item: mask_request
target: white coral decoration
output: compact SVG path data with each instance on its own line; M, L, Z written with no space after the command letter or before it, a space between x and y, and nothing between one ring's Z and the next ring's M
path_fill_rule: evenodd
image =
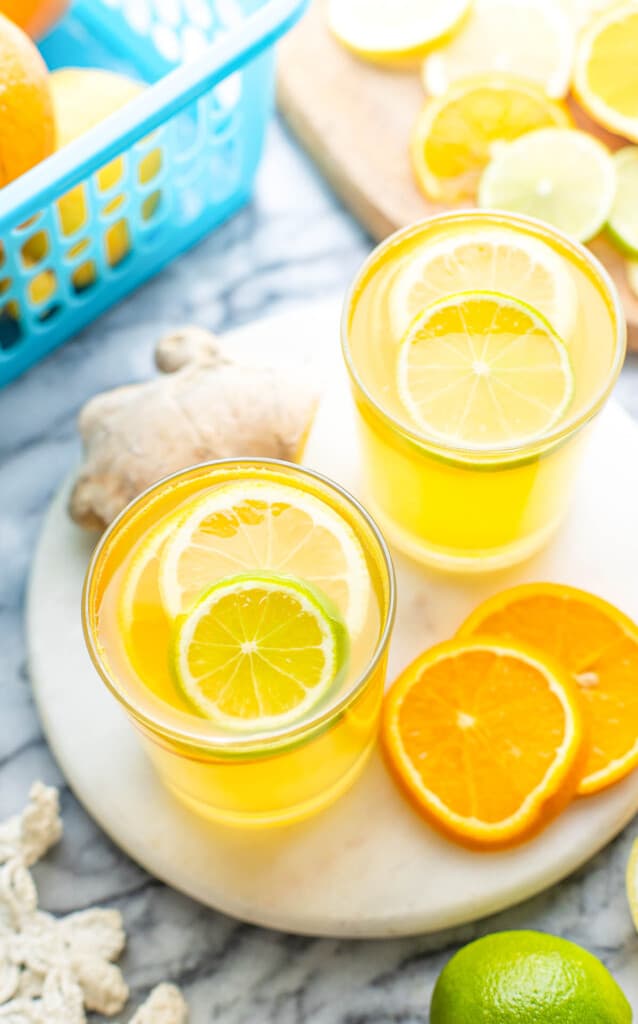
M38 909L36 888L28 868L47 852L62 834L57 790L36 783L31 789L29 803L23 813L0 825L0 1024L86 1024L86 1009L110 1016L120 1013L128 997L128 988L118 967L113 963L123 951L125 936L119 911L96 908L57 918ZM178 990L166 985L158 988L133 1019L132 1024L184 1024L187 1016L186 1006Z

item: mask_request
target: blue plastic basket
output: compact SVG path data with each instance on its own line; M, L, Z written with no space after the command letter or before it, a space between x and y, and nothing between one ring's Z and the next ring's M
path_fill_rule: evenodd
M120 70L153 84L124 108L0 191L0 386L17 376L223 221L249 198L273 101L273 44L300 16L306 0L75 0L69 13L40 47L50 68L84 65ZM58 200L75 187L84 222L67 235Z

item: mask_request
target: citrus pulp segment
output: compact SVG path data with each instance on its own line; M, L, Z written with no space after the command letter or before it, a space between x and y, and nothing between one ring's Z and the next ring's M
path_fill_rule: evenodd
M623 148L615 153L613 158L616 169L617 185L615 198L607 226L616 244L629 256L638 258L638 145Z
M544 128L521 137L498 152L483 174L479 188L479 204L484 208L504 210L536 217L553 225L578 241L588 241L602 230L610 214L616 193L616 172L610 153L604 145L586 132L568 129Z
M638 143L638 2L616 4L591 21L580 35L576 54L573 87L577 98L592 118L609 130Z
M398 336L402 336L416 316L429 304L453 293L464 291L485 290L502 292L528 304L545 316L560 336L568 343L574 328L577 300L575 286L562 258L543 242L528 235L494 227L472 230L442 239L412 254L400 267L393 279L390 298L393 327Z
M361 629L367 613L370 596L370 585L363 549L352 528L336 512L306 491L276 482L258 481L239 481L218 488L188 505L177 522L162 555L160 567L160 588L164 604L172 618L189 609L203 592L219 579L235 573L265 571L294 575L317 587L338 607L353 637Z
M566 347L545 319L529 307L508 296L490 292L468 292L450 296L427 307L415 321L402 342L398 360L398 391L403 404L418 427L437 440L465 449L511 448L539 439L561 419L571 400L574 388L573 374Z
M173 667L179 684L187 699L205 716L226 728L259 731L287 726L304 718L332 689L346 667L348 650L347 631L337 611L318 592L299 581L270 574L234 576L217 583L201 597L189 611L177 620L172 647Z
M507 72L465 78L452 86L442 97L429 100L419 116L413 133L411 148L413 167L420 187L431 199L450 201L475 194L481 172L499 143L511 141L528 132L546 126L570 126L571 120L565 105L548 98L540 85Z
M382 725L384 745L392 769L422 813L438 827L460 841L486 847L512 844L538 829L563 808L573 794L583 742L579 702L572 682L555 664L516 644L473 638L442 643L417 658L396 681L386 698Z
M420 57L431 47L452 34L465 16L472 0L446 0L445 4L437 0L395 0L390 4L385 0L330 0L328 11L329 24L336 38L345 46L360 56L380 62L390 62Z
M590 750L578 791L584 795L598 792L624 777L638 765L638 626L612 605L587 592L561 584L538 583L522 585L497 595L478 607L458 632L461 637L485 635L502 637L504 642L514 639L553 657L571 674L578 688L590 739Z
M431 95L441 96L458 79L482 72L512 72L539 83L550 97L561 98L567 94L570 82L574 48L574 34L568 18L554 0L476 0L469 15L457 34L445 44L426 57L423 69L425 89Z

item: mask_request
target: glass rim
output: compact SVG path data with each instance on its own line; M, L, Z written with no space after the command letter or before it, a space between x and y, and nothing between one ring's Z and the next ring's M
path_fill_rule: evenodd
M624 363L627 345L626 321L617 289L608 271L590 250L540 219L504 211L473 208L446 212L428 216L399 229L375 246L357 272L346 293L342 308L340 327L342 354L350 379L367 402L393 432L444 458L487 463L499 460L514 461L555 446L569 438L594 418L602 409L614 388ZM604 386L578 415L560 422L558 426L539 437L520 445L507 445L482 449L452 445L412 428L383 408L364 383L358 370L350 348L349 323L359 286L382 254L404 239L417 234L429 225L479 219L487 219L507 226L531 229L556 240L571 252L578 261L584 262L602 285L615 319L614 340L614 357Z
M221 757L244 753L255 756L299 743L328 727L356 700L377 668L389 645L396 614L396 580L394 566L387 542L373 518L361 503L344 487L318 471L280 459L247 457L211 460L178 470L153 483L131 501L104 530L92 553L84 580L82 595L82 621L85 643L92 662L103 682L132 719L154 736L174 741L210 756L217 754ZM145 711L116 679L103 661L97 644L91 611L91 594L97 568L111 539L116 535L123 521L151 495L171 482L196 470L216 469L223 466L246 468L266 466L293 472L318 482L337 495L366 524L379 551L381 569L388 592L387 609L382 613L379 634L373 651L364 668L336 703L297 724L277 730L224 736L212 736L209 722L194 715L191 728L172 723L168 704L165 722Z

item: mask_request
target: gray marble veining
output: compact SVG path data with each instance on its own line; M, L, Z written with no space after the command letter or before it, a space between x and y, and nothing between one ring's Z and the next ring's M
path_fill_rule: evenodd
M156 982L170 978L183 986L190 1001L193 1024L425 1024L430 990L442 965L457 946L490 930L527 927L550 931L586 945L612 968L638 1011L638 941L624 899L624 869L638 825L633 825L603 853L567 882L510 912L469 927L430 937L379 942L354 942L302 939L248 927L197 905L147 876L103 836L71 795L47 749L32 702L25 656L23 599L30 560L46 504L78 455L74 418L83 402L98 390L147 376L151 372L153 346L160 332L189 320L221 331L311 299L343 290L371 243L341 209L279 125L274 124L253 203L209 239L0 395L0 816L19 808L32 781L38 777L61 787L65 840L35 869L43 906L58 913L102 903L122 909L130 939L123 965L132 988L131 1010ZM629 360L617 391L624 406L638 418L638 360Z

